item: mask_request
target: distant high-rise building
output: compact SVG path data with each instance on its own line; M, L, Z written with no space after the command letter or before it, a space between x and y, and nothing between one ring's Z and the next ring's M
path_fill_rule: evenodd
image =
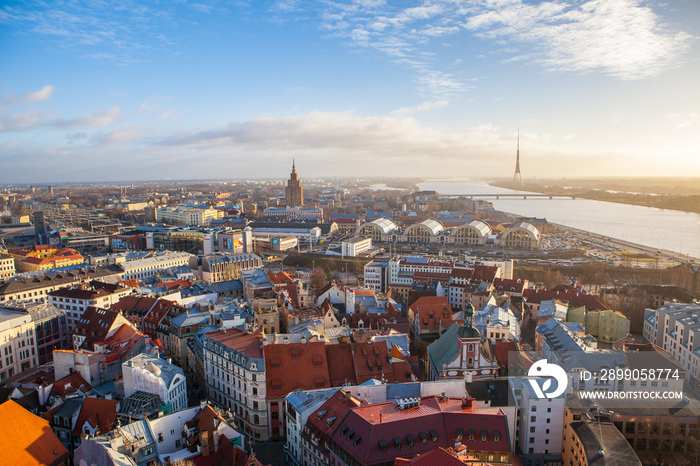
M295 167L295 163L293 161L293 166L286 190L286 205L292 207L299 206L303 206L304 203L303 198L303 188L300 184Z

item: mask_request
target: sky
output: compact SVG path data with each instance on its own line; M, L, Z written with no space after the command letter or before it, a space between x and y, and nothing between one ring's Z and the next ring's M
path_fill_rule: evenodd
M81 0L15 1L0 2L0 184L203 179L287 178L294 159L300 178L327 177L411 176L437 178L512 177L518 140L523 178L610 176L700 176L700 2L693 0L642 1L638 0L462 0L180 1Z

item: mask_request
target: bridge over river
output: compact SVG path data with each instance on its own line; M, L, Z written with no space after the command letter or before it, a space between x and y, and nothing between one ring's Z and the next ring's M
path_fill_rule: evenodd
M576 196L568 195L556 195L537 193L525 193L527 194L519 193L495 193L471 194L472 193L459 196L471 199L479 198L477 199L521 199L525 200L529 199L576 199Z

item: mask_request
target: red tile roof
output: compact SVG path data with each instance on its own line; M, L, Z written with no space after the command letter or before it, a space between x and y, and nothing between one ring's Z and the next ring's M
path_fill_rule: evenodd
M122 324L113 335L101 341L95 343L96 346L101 346L105 347L105 353L108 354L118 355L119 359L123 358L125 356L144 338L144 334L135 329L130 324Z
M83 378L79 372L74 372L59 380L54 383L49 394L49 398L52 396L63 397L79 390L86 393L92 389L91 385Z
M471 277L471 282L485 282L492 283L495 279L498 272L498 267L496 266L475 265L474 270Z
M103 340L106 338L120 313L121 312L109 309L101 309L90 306L86 310L74 328L72 334L86 337L81 346L81 348L93 351L95 343Z
M338 343L340 344L326 345L325 349L329 373L329 377L331 386L341 386L347 384L356 385L357 381L352 353L352 345L348 343Z
M394 382L412 382L418 380L413 370L409 364L405 361L399 361L392 364Z
M84 401L81 408L80 413L73 432L73 436L80 436L83 432L82 428L86 421L93 427L98 427L98 435L107 433L113 430L117 415L117 407L120 403L115 400L108 400L88 397Z
M262 328L254 332L243 331L236 329L229 329L206 333L206 337L238 352L244 354L249 357L256 358L263 358L263 353L261 340Z
M417 456L412 459L396 458L394 465L438 466L465 466L465 463L443 448L438 448L427 453ZM488 464L477 460L473 462L467 463L471 466L482 465Z
M276 285L285 284L289 284L293 282L293 278L286 272L283 271L277 274L273 273L268 273L268 277L271 282Z
M49 425L48 421L32 414L13 401L10 400L0 405L0 428L0 464L9 465L52 465L67 461L68 453Z
M519 279L510 279L496 278L493 282L495 289L499 291L510 292L522 293L525 285L526 281Z
M288 283L290 284L279 285L277 288L279 291L286 290L288 294L290 300L295 307L299 307L298 298L298 289L296 283ZM324 301L325 302L328 300Z
M267 398L280 398L297 389L306 390L330 387L329 373L325 347L325 342L309 342L307 343L275 344L266 345L263 349L265 359Z
M393 368L390 362L389 353L386 343L382 340L377 342L357 343L352 344L354 351L353 357L357 379L357 383L361 384L371 379L384 380L388 383L394 383L394 377Z
M330 440L361 464L373 464L391 461L398 456L425 454L439 447L446 448L452 447L461 429L463 437L461 442L471 451L509 452L508 430L505 413L501 409L495 408L463 407L461 399L452 398L442 401L435 397L422 398L420 406L401 410L391 402L358 407L350 410L332 436ZM469 440L469 429L473 429L473 440ZM421 435L425 436L427 441L424 445L421 440ZM411 436L414 447L409 446ZM495 442L496 432L500 438ZM481 439L485 433L485 442Z
M414 318L418 317L421 330L436 330L440 328L440 323L444 321L443 328L448 328L452 321L452 310L447 297L424 296L415 301L409 308L414 311Z
M301 436L312 442L320 451L327 452L327 443L336 428L340 426L343 419L349 410L361 406L361 401L349 393L339 390L334 394L309 417Z

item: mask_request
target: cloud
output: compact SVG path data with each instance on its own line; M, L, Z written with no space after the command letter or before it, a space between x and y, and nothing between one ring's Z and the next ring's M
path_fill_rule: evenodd
M438 101L431 101L425 102L417 106L411 107L403 107L395 110L391 112L391 115L403 116L409 114L430 110L436 109L443 108L449 105L449 102L445 100L440 100Z
M488 41L507 62L516 61L535 64L553 72L598 72L623 80L651 78L680 63L695 37L664 24L650 6L644 6L641 0L556 0L534 3L517 0L477 0L469 2L456 2L452 0L424 0L418 4L404 8L382 2L324 3L318 13L321 29L353 46L375 50L416 72L416 81L422 93L437 99L448 99L469 89L463 76L445 70L465 60L464 69L471 59L485 56L464 46L465 34ZM451 56L447 65L441 59L445 47L454 48L464 55L456 60ZM301 10L295 6L289 12ZM429 50L434 56L425 55ZM432 43L439 38L440 44Z
M105 133L101 132L91 135L90 140L92 144L100 145L117 146L129 144L133 142L141 140L145 134L145 130L143 127L135 125L130 125L119 128L114 131Z
M99 127L108 126L117 122L123 117L123 113L120 107L114 107L105 111L81 116L72 119L58 118L46 112L29 111L20 113L0 115L0 132L17 132L30 130L40 128L69 128L92 127Z
M676 32L664 25L650 7L641 6L638 0L591 0L583 3L571 3L562 1L533 4L514 2L499 4L484 2L469 10L470 14L465 23L465 27L481 37L491 39L503 39L519 48L534 47L536 54L528 53L527 58L553 71L599 71L624 80L642 79L655 76L679 62L688 49L693 36L684 32Z
M22 104L46 101L50 99L56 88L51 85L46 85L37 91L29 92L19 95L15 95L10 93L0 97L0 104Z

